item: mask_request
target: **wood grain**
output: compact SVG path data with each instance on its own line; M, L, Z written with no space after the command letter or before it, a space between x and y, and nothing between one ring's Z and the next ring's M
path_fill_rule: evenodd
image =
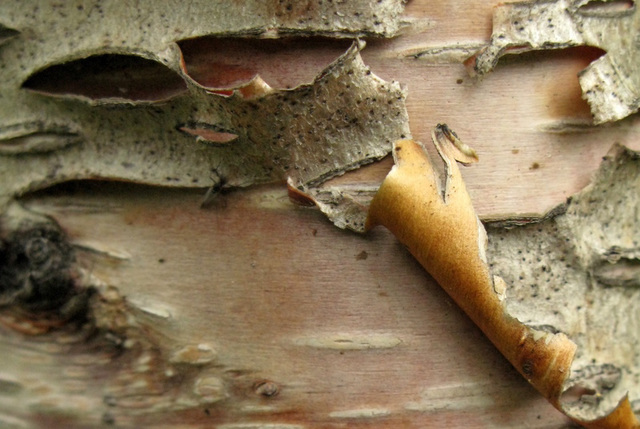
M66 187L27 202L30 208L54 216L77 244L89 247L96 243L113 255L128 255L121 261L105 255L93 257L93 274L119 289L129 303L160 318L154 333L167 338L164 346L183 344L209 344L216 351L215 371L234 387L226 400L179 415L182 423L276 422L312 427L563 427L567 421L527 384L387 230L378 229L364 237L336 229L318 211L292 206L281 186L263 187L221 195L214 209L199 210L200 193L113 184L99 184L94 186ZM112 413L116 423L156 423L168 420L177 426L175 412L135 419L116 407ZM252 387L264 379L276 384L279 394L269 399L255 394ZM92 376L94 385L87 388L87 396L98 395L111 383L106 378Z
M88 346L81 350L59 344L60 338L31 338L3 329L0 348L5 366L0 371L0 422L10 427L90 427L108 423L123 426L251 428L372 427L565 428L569 422L530 387L387 230L377 229L363 237L334 228L318 211L289 203L284 183L224 193L208 209L199 209L205 190L171 190L126 184L84 182L66 185L22 199L27 208L49 215L65 229L92 275L117 289L129 304L142 313L138 335L147 338L154 357L146 374L161 386L154 394L175 399L146 414L156 399L129 394L134 382L118 378L128 374L132 357L107 357ZM478 213L483 219L545 212L585 186L614 141L640 150L639 115L605 126L591 127L589 109L580 94L576 73L601 53L585 49L532 53L502 60L495 71L480 82L470 78L462 62L469 51L487 41L491 32L491 9L498 1L468 0L463 2L415 0L408 3L405 14L411 24L402 35L390 40L369 40L362 56L373 72L384 79L399 81L408 87L407 105L414 139L428 141L432 127L443 121L480 154L480 163L462 171ZM256 70L270 85L287 87L309 79L344 51L345 42L319 39L260 57L231 43L226 48ZM182 44L192 76L205 82L213 78L207 70L218 60L224 39L214 47L208 39ZM392 164L389 159L334 180L343 183L380 183ZM189 365L181 381L163 371L185 369L180 362L154 368L156 360L165 362L179 352L203 356L205 362ZM68 402L68 415L46 401L59 397L50 393L71 379L61 391ZM187 397L191 406L178 406Z

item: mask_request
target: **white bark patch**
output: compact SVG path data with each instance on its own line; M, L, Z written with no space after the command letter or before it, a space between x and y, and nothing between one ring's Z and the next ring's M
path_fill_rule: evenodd
M257 422L252 423L226 424L216 426L219 429L304 429L305 426L294 424L283 424L273 423Z
M220 378L213 376L204 376L196 380L193 391L193 393L199 397L201 403L211 404L223 400L228 396L225 390L224 382Z
M196 345L189 345L181 348L173 353L170 359L171 363L195 365L202 365L214 361L218 355L215 350L210 344L200 344Z
M362 332L358 333L339 333L299 338L295 339L294 343L298 345L312 347L321 349L344 350L359 350L382 349L387 349L396 347L402 344L402 339L395 335L380 333L369 333Z
M341 419L372 419L389 416L391 413L391 411L387 409L377 408L365 408L361 409L346 410L331 412L329 416L332 418Z
M405 403L405 408L412 411L426 412L445 411L452 411L473 408L487 408L492 406L494 402L488 393L493 389L489 386L469 383L470 384L459 384L435 388L427 388L421 393L419 401Z

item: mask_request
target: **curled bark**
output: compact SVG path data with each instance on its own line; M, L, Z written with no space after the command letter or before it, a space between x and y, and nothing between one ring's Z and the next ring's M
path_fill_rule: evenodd
M572 368L577 346L565 333L523 322L508 312L505 300L508 290L506 283L490 269L486 253L487 237L484 227L477 217L456 162L460 157L454 143L457 139L449 132L447 126L437 126L432 138L445 167L445 178L442 184L423 147L407 139L395 143L393 152L395 165L382 184L372 203L366 225L367 230L379 224L388 227L409 250L523 376L557 408L579 423L588 427L636 427L639 423L633 412L627 395L616 403L615 409L608 410L595 418L586 418L581 414L565 407L563 395L571 385Z

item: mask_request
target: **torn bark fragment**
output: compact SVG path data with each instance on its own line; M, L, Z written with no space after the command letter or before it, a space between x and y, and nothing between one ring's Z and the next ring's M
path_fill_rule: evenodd
M559 324L552 318L567 305L559 296L575 295L593 305L598 298L603 303L608 302L605 296L584 298L590 284L572 285L562 293L566 280L554 278L548 282L558 290L547 300L545 295L541 296L542 305L529 302L512 304L513 296L528 288L510 274L525 268L517 257L506 258L499 267L486 253L487 235L476 215L455 160L457 151L446 127L438 126L432 137L445 167L445 181L440 181L423 147L413 141L403 140L395 143L393 153L396 164L382 184L371 205L365 228L383 225L391 230L522 375L557 408L583 426L603 428L636 427L639 423L633 412L629 397L638 400L637 380L639 376L638 330L619 327L623 323L637 324L637 308L640 304L640 290L634 287L621 292L632 303L626 318L609 309L606 317L604 309L590 313L591 322ZM602 250L594 241L600 234L583 235L584 231L573 231L580 223L577 216L572 222L567 219L569 213L581 211L580 206L594 199L593 195L586 191L570 203L566 214L552 219L570 230L576 243L585 237L584 248ZM623 165L636 172L635 179L627 181L630 172L618 182L628 190L637 189L640 166L637 154L622 151L624 155L614 154L606 164L600 177L615 175L606 167ZM613 226L607 236L621 247L639 249L637 233L628 229L638 221L628 223L622 220L624 234ZM586 333L600 329L619 331L615 338L617 345L610 344L598 354L591 353L597 338ZM511 268L506 283L499 275L505 265ZM564 260L563 264L578 270L584 266ZM498 237L492 249L501 247L503 239ZM554 242L545 242L543 248L553 248ZM604 287L602 293L611 295L611 287ZM603 261L589 254L588 261ZM611 317L616 318L615 329L611 327ZM600 328L589 326L597 320ZM514 244L523 242L520 238L514 238ZM533 260L542 261L545 254ZM633 203L640 206L636 195ZM618 199L624 196L612 192ZM581 288L582 294L573 288Z
M340 186L321 186L313 188L303 187L301 189L295 188L289 179L289 198L303 205L317 206L328 218L332 222L338 227L344 229L348 229L360 233L365 232L365 224L370 204L378 189L378 185L372 185L366 186L361 184Z
M578 74L584 97L589 103L596 124L622 119L640 109L640 75L637 65L640 61L640 46L634 41L640 30L640 14L636 6L629 2L620 7L620 2L593 0L539 0L535 1L501 4L494 11L493 24L494 28L490 43L477 53L471 62L475 73L482 75L492 70L503 55L543 49L557 49L578 46L591 46L604 49L607 53Z

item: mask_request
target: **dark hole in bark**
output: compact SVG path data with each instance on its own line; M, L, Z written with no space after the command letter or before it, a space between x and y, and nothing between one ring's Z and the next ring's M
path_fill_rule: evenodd
M225 89L243 86L258 74L271 87L281 89L292 88L312 82L319 73L346 51L351 44L351 40L337 40L320 37L271 39L202 37L178 42L183 55L186 73L202 86L212 89ZM299 62L301 58L305 58L305 67L300 67Z
M53 65L30 76L23 84L23 88L55 96L72 96L85 97L91 99L102 99L134 101L162 101L186 91L186 84L178 74L156 61L132 55L104 54L76 60L61 64Z
M628 11L635 6L635 2L630 0L592 0L579 8L579 13L590 14L602 14L606 15L615 14Z
M16 305L29 310L51 310L61 307L74 295L75 290L71 267L74 257L72 248L62 231L52 225L40 224L21 228L13 232L0 242L0 303L4 305Z
M512 50L519 55L507 55L501 59L501 66L509 64L514 65L524 63L537 63L543 61L577 61L583 64L583 68L588 66L589 64L606 54L605 50L596 47L588 46L580 46L556 49L553 44L542 50L536 50L525 52L518 52L529 47L523 45L522 47L515 47L509 48L509 54Z

